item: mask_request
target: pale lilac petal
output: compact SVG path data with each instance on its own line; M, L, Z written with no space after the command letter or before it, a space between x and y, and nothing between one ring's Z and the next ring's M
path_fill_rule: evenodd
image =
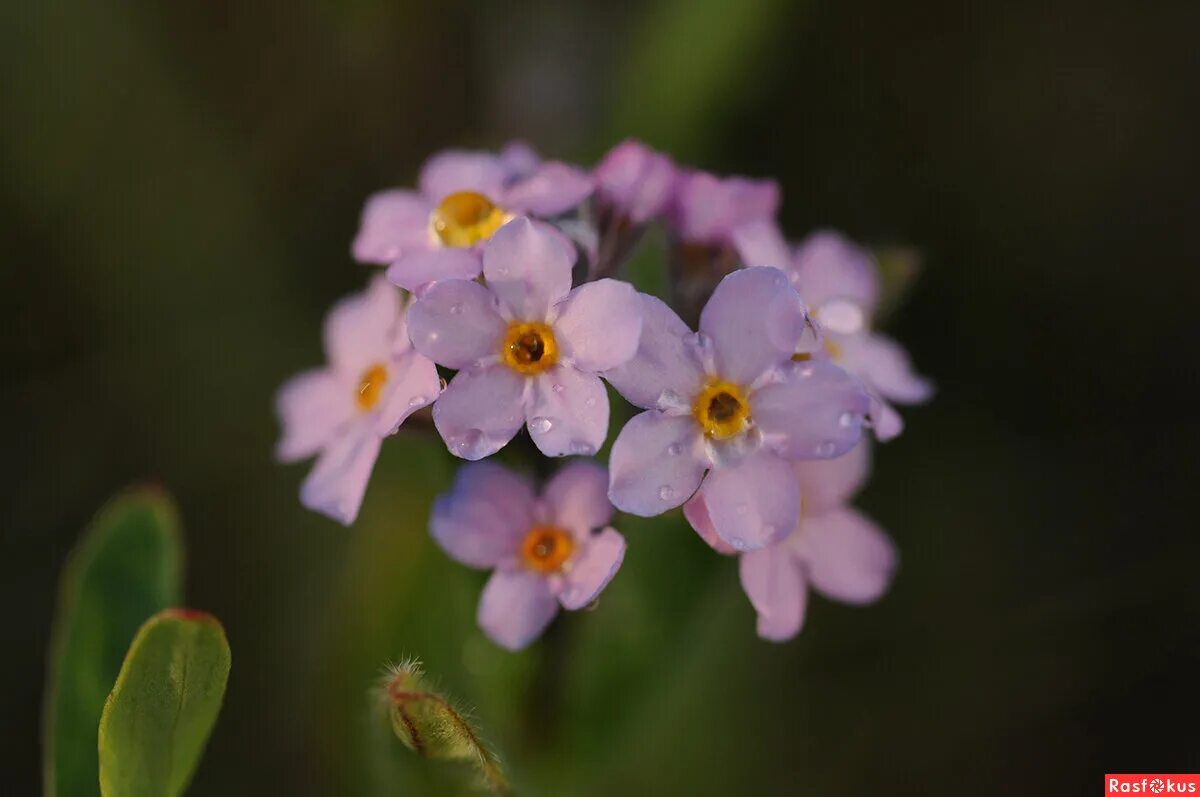
M639 294L642 318L642 330L637 351L632 359L616 368L605 371L603 375L625 399L642 408L655 408L663 392L669 392L683 400L689 400L698 393L706 377L699 361L687 341L692 334L686 324L661 300L646 294Z
M593 183L590 177L582 170L564 163L552 161L544 163L528 176L514 184L505 191L501 204L506 209L517 213L524 212L540 216L554 216L562 214L580 205L593 191Z
M533 173L541 163L541 158L526 142L518 140L508 142L500 153L500 159L504 167L507 176L509 180L521 178Z
M552 304L566 296L570 290L573 258L563 243L561 237L547 230L545 225L536 224L527 218L522 217L513 220L499 229L483 247L483 271L489 287L512 316L518 320L544 320Z
M655 516L682 504L692 496L703 478L707 463L703 456L700 431L691 416L668 416L654 409L637 415L624 426L613 445L610 457L609 499L621 511L645 517Z
M793 465L801 491L803 515L808 516L824 513L845 503L861 488L870 472L870 443L865 437L846 454L830 459L796 461Z
M707 244L730 244L733 230L751 222L774 217L779 204L779 187L773 180L754 180L740 177L718 178L705 172L693 172L682 176L677 182L673 220L680 237L686 241Z
M860 439L863 419L868 415L871 406L869 397L858 380L829 361L808 361L791 369L785 381L767 385L751 395L752 415L762 431L766 442L782 455L790 459L826 459L839 456L852 448Z
M492 567L516 553L524 536L535 524L534 510L535 496L527 481L507 469L489 462L468 463L460 468L450 491L438 497L434 505L430 522L431 534L447 554L461 563L477 568Z
M282 426L282 436L276 448L276 457L281 461L288 462L307 458L329 444L339 429L355 415L354 395L355 387L329 370L321 369L304 372L292 378L280 388L276 401L276 410Z
M642 331L642 303L636 290L628 283L611 279L601 279L575 288L557 306L558 316L554 324L554 330L563 355L572 359L577 367L584 371L597 372L615 368L630 360L637 351Z
M475 282L463 280L450 280L436 283L411 305L407 315L408 333L416 350L437 363L452 369L466 368L488 357L499 354L507 326L498 313L495 296L485 287Z
M762 450L732 468L713 468L700 488L714 528L719 536L738 551L760 550L786 537L796 527L800 512L800 493L791 465L768 451Z
M662 214L670 201L677 174L674 164L668 157L652 150L635 140L627 140L611 149L594 171L598 194L634 224L642 224Z
M440 280L472 280L480 274L482 267L480 254L472 248L438 247L404 253L390 265L386 273L388 280L394 284L411 291L416 291L428 283Z
M531 438L540 451L546 456L593 455L600 447L606 438L609 418L609 405L607 393L599 377L559 364L534 379L531 397L525 408L525 416Z
M816 308L833 299L847 299L858 303L869 317L873 314L879 300L879 281L877 264L869 250L854 243L835 231L819 231L811 234L798 247L793 260L793 266L797 287L810 307Z
M348 378L357 379L366 369L387 359L390 353L401 310L400 292L381 276L373 278L364 292L344 298L335 305L326 318L324 330L324 340L328 360L334 368Z
M887 402L877 395L871 395L870 414L872 429L877 440L881 442L887 442L899 436L904 431L904 421L898 412Z
M806 517L793 547L802 561L810 583L820 593L832 599L854 604L870 603L879 598L889 586L898 563L898 556L894 543L875 523L854 509L843 507L818 516Z
M777 545L742 555L739 562L739 572L743 589L757 612L757 629L759 636L767 640L781 642L792 638L799 632L803 624L807 599L807 591L801 572L784 545Z
M774 365L789 360L808 324L802 300L783 272L775 268L754 267L737 271L725 277L714 291L700 316L700 331L711 338L718 376L733 382L748 385Z
M388 368L388 381L385 385L385 395L375 412L374 429L378 435L387 436L396 433L406 418L414 412L432 403L437 398L440 391L440 377L433 362L417 352L411 350L392 360Z
M916 373L907 352L894 340L879 334L868 334L849 337L839 342L842 352L842 362L845 367L858 375L883 397L900 404L912 404L925 402L933 395L933 386L930 381Z
M447 150L432 157L423 165L419 179L420 190L431 202L438 203L449 194L467 191L481 194L493 201L497 201L501 194L507 177L504 164L498 156L486 152L455 150Z
M594 530L604 526L612 520L613 508L607 497L608 473L604 467L591 460L574 460L559 470L545 486L542 497L546 506L549 523L568 530L581 539L586 538Z
M761 219L739 227L733 233L733 243L743 264L748 267L761 266L773 267L788 272L790 278L792 259L789 247L776 223L769 219Z
M360 262L388 265L406 251L427 249L432 243L429 225L432 208L428 201L415 192L404 190L389 190L372 195L366 202L361 216L360 227L352 245L353 257Z
M558 611L558 603L546 580L538 574L529 571L497 569L485 586L478 606L477 621L482 630L497 644L511 651L523 649L539 636Z
M524 423L523 400L526 379L505 366L493 365L481 369L461 370L453 379L434 405L433 414L435 425L451 453L468 460L478 460L495 453L512 439Z
M564 573L562 586L558 598L563 607L569 610L581 609L595 600L615 575L622 563L626 548L625 539L614 528L606 527L599 534L591 535L582 549L571 561L569 570Z
M702 492L698 492L683 506L683 512L686 519L702 540L719 553L728 555L737 553L737 550L720 538L713 526Z
M381 446L381 438L364 425L357 425L326 448L317 459L315 465L301 486L300 499L305 507L323 514L345 525L353 524L360 509L369 478Z

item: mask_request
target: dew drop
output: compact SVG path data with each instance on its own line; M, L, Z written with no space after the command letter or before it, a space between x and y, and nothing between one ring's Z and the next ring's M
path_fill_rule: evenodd
M596 405L597 401L595 397L589 397L584 401L585 406L590 408Z
M549 432L553 426L553 420L544 416L538 416L529 420L528 425L529 429L532 433L541 434Z
M449 313L452 315L457 315L461 314L463 308L461 304L456 303L449 306Z
M418 395L412 397L409 402L409 407L417 407L427 403L427 399L422 396Z
M835 444L831 441L826 441L821 443L816 447L815 452L817 456L825 458L833 456L836 449Z
M737 550L742 551L746 550L747 546L745 540L740 537L734 536L729 539L729 543Z
M565 388L563 384L559 383L553 383L552 388L553 392L558 393L562 393Z
M815 371L814 367L810 364L802 365L798 370L799 376L803 378L808 378L812 376Z
M854 425L857 417L851 413L847 412L841 414L838 421L839 425L844 428L848 428Z
M658 494L661 500L668 501L672 499L675 493L674 489L668 485L662 485L659 489Z
M666 451L668 455L673 456L679 456L682 452L682 446L677 443L672 443L667 447Z
M595 453L595 448L591 445L585 442L580 441L576 441L570 444L569 449L573 454L587 456Z
M475 428L471 428L462 433L453 443L453 449L454 453L465 457L474 453L482 441L484 436L482 430Z

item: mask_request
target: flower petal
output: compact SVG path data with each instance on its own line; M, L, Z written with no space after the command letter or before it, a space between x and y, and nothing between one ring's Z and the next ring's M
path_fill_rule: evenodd
M276 457L281 461L288 462L307 458L329 444L341 427L354 416L354 386L340 379L330 369L309 370L292 378L281 387L277 395L276 408L282 427L282 436L276 448Z
M527 481L505 468L489 462L469 463L460 468L450 491L439 496L435 502L430 521L430 533L447 554L461 563L477 568L492 567L516 552L523 537L535 523L534 513L535 497Z
M478 606L477 621L482 630L497 644L511 651L523 649L539 636L558 611L558 603L546 580L537 574L528 571L497 569L485 586Z
M715 530L701 491L694 495L683 507L684 516L703 541L719 553L727 555L736 554L737 550L721 539Z
M870 409L870 399L859 381L840 368L827 361L810 361L798 365L790 371L785 381L770 384L754 392L750 398L752 415L762 430L765 442L788 459L826 459L839 456L850 450L861 438L862 421Z
M574 360L576 367L589 372L597 372L615 368L630 360L637 351L642 329L642 305L637 292L629 283L611 279L603 279L575 287L558 306L558 316L554 324L555 334L564 355Z
M493 365L478 369L460 370L434 405L433 414L435 425L451 453L468 460L477 460L491 455L508 443L525 422L522 407L526 379L504 366Z
M872 395L870 413L872 425L872 430L877 440L881 442L887 442L899 436L904 431L904 420L891 404L876 395Z
M463 280L447 280L434 285L412 304L407 315L408 334L416 350L437 363L449 368L460 369L469 367L499 353L506 326L498 312L495 296L485 287L475 282Z
M366 424L359 424L336 440L322 452L301 487L301 502L305 507L325 515L345 525L351 525L357 517L369 478L381 446L381 438L370 431Z
M793 549L802 561L811 584L817 591L829 598L852 604L872 603L883 594L890 584L898 562L898 554L892 541L874 522L852 508L843 507L818 516L806 517L794 543Z
M705 377L704 371L687 341L692 333L684 322L662 301L647 294L638 294L641 303L642 329L637 351L631 359L618 367L604 371L603 375L623 397L635 405L647 409L656 407L660 397L665 391L689 401L700 389Z
M594 530L606 525L612 520L613 508L607 497L608 477L607 471L602 465L590 460L574 460L560 469L545 486L542 497L547 509L548 519L552 524L571 531L580 539L584 539Z
M428 201L415 192L406 190L390 190L377 193L368 198L361 216L360 227L352 245L353 258L360 262L384 265L392 262L404 252L428 248L431 244L429 222L432 209Z
M783 272L775 268L755 267L737 271L725 277L718 285L701 314L699 330L712 339L716 369L719 377L747 386L774 365L790 360L807 325L804 303Z
M433 362L416 351L410 350L394 358L389 367L388 381L385 386L386 395L375 413L374 429L377 434L384 436L395 434L408 416L433 402L440 392L440 378Z
M693 419L687 416L668 416L654 409L637 415L625 425L613 445L610 457L609 499L621 511L645 517L658 515L687 501L700 484L708 464L703 458L700 431Z
M809 306L816 308L833 299L847 299L858 303L869 317L873 314L879 300L879 281L877 264L869 250L856 244L839 233L827 230L811 233L799 246L792 261L796 285Z
M761 219L737 228L733 234L733 243L743 264L748 267L765 266L780 269L786 273L791 272L791 263L792 259L788 244L774 221L770 219Z
M677 183L672 220L681 238L686 241L707 244L728 244L734 230L751 222L775 216L779 202L779 185L771 180L757 180L738 177L720 178L704 172L691 172L681 176Z
M501 196L507 176L505 167L500 157L487 152L458 150L447 150L431 157L423 165L419 179L420 191L435 204L448 195L457 192L469 191L481 194L493 201L497 201Z
M372 279L364 292L341 299L327 315L324 328L324 340L328 360L334 368L348 378L358 379L364 370L375 364L386 361L390 354L401 309L400 292L379 275Z
M590 536L580 552L571 562L569 570L564 573L563 582L558 598L563 607L569 610L581 609L594 601L615 575L622 563L626 548L625 539L614 528L606 527L598 534Z
M781 642L792 638L799 632L803 624L807 599L807 591L801 572L784 545L774 546L742 555L739 562L740 579L744 590L758 614L757 627L758 635L766 640Z
M525 212L540 216L554 216L565 213L581 204L593 191L593 182L586 172L564 163L553 161L541 164L532 174L509 187L503 197L501 203L505 209L515 212Z
M915 372L908 354L900 344L885 336L876 334L850 336L838 341L842 351L842 364L885 398L901 404L913 404L925 402L932 396L934 389L931 382Z
M478 252L471 248L438 247L413 251L402 254L387 270L386 275L389 281L409 291L416 291L426 284L440 280L472 280L480 274L482 267L481 258Z
M500 153L500 158L509 180L523 178L534 172L541 163L541 158L526 141L514 140L507 143Z
M664 212L670 200L677 175L674 164L668 157L650 149L640 142L631 139L623 142L609 151L594 172L598 194L634 224L642 224Z
M800 493L791 465L764 449L732 468L713 468L700 488L716 534L734 548L740 551L761 549L786 537L796 527L800 512Z
M530 435L540 451L546 456L593 455L600 447L606 438L609 418L609 402L603 383L597 376L559 365L535 378L530 402L526 405L525 414Z
M483 269L488 285L513 318L520 320L544 320L552 305L570 292L573 257L561 235L549 230L547 225L537 224L522 216L504 225L483 246Z
M807 516L824 513L845 503L861 488L870 472L870 443L865 438L847 453L832 459L798 461L792 464L800 486L803 514Z

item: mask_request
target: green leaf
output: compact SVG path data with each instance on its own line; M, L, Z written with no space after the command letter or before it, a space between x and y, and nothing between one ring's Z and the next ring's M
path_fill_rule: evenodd
M137 633L104 709L99 728L100 784L103 797L175 797L183 792L191 778L220 710L230 667L231 653L221 624L209 614L190 610L171 609L161 612L147 621Z
M168 495L154 488L134 488L113 499L100 512L68 558L60 580L60 594L50 655L43 723L45 794L51 797L85 797L99 794L99 769L96 742L101 713L131 640L146 618L179 601L183 553L176 509Z
M876 322L881 325L886 324L887 320L902 304L923 267L923 256L919 249L908 246L895 245L874 248L874 252L879 268L881 286L879 307L876 312Z
M475 764L483 786L496 793L509 795L510 787L500 768L498 758L481 740L478 732L462 712L447 699L427 685L419 662L411 660L392 668L383 681L380 691L381 699L387 709L394 732L406 747L419 755L431 758L467 761Z

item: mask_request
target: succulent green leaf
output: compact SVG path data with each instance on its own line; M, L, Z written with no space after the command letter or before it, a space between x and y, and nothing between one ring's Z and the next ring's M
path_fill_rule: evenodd
M45 794L51 797L89 797L99 794L99 768L96 740L101 713L130 643L141 624L154 613L179 602L183 553L177 512L171 498L155 488L134 488L114 498L102 509L69 556L60 580L60 593L49 660L43 727Z
M99 728L100 786L103 797L175 797L184 791L201 757L206 742L219 714L232 658L222 625L214 618L202 612L172 609L158 613L144 624L133 641L104 709Z

